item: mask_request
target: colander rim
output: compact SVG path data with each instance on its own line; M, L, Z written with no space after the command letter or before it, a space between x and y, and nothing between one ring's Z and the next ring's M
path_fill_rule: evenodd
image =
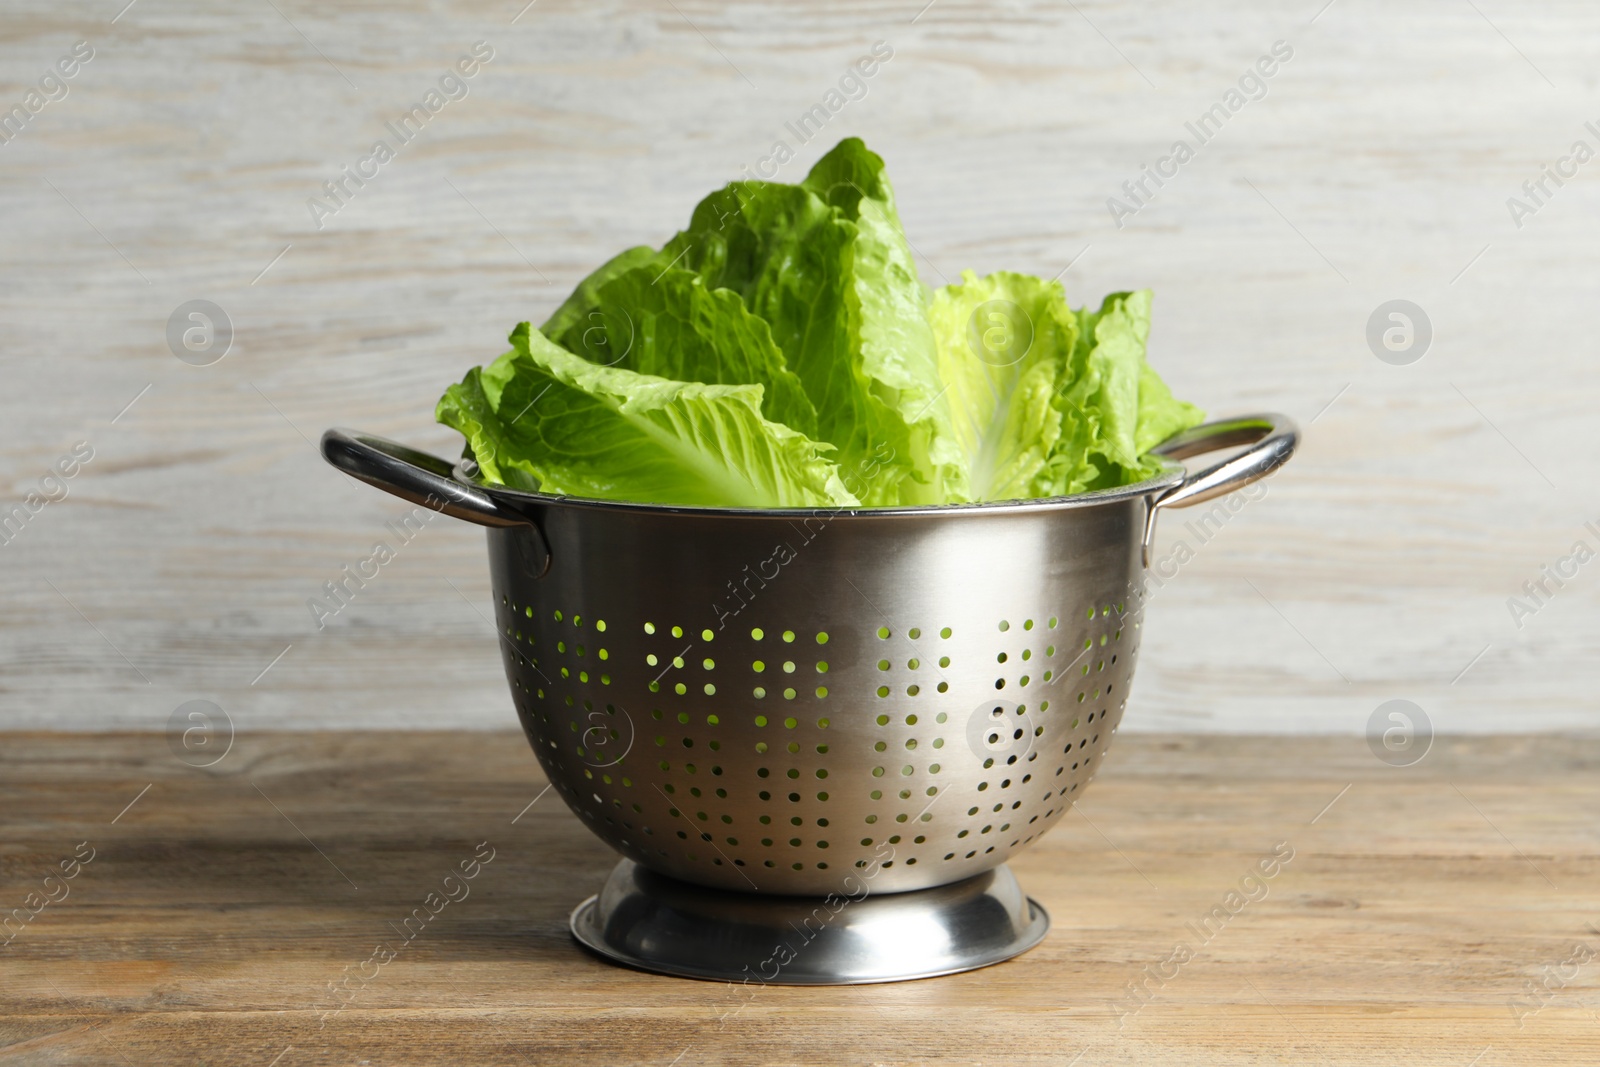
M533 492L483 481L469 457L455 463L452 473L455 481L484 493L514 509L565 507L653 516L795 519L825 514L837 518L864 519L881 517L900 518L952 515L1015 515L1093 507L1171 490L1184 482L1187 470L1181 462L1158 455L1149 456L1161 465L1160 473L1131 485L1064 496L993 502L862 507L750 508L692 505L672 505L610 500Z

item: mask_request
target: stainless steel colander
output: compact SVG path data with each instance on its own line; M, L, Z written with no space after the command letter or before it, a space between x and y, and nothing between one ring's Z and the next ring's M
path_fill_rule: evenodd
M1283 415L1262 415L1208 424L1168 441L1159 451L1172 460L1220 448L1250 447L1194 476L1170 460L1159 476L1133 486L1069 498L997 504L850 510L739 510L634 505L547 496L484 485L469 461L456 465L365 434L332 429L322 439L326 459L350 474L406 499L487 526L492 586L505 669L521 722L548 777L576 816L633 864L684 883L747 894L849 895L868 871L876 894L928 889L981 876L1049 830L1081 794L1099 766L1126 705L1142 632L1143 580L1156 513L1221 496L1270 473L1291 456L1298 432Z

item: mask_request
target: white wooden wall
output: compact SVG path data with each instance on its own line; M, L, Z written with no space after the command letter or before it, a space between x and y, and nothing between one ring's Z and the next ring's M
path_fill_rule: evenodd
M1063 277L1076 303L1136 285L1157 292L1152 359L1178 392L1220 415L1275 408L1299 418L1306 434L1297 459L1157 594L1128 728L1360 733L1379 702L1401 696L1424 706L1440 733L1597 727L1599 561L1590 563L1518 630L1505 602L1600 522L1595 307L1600 161L1587 164L1518 229L1505 202L1600 120L1594 58L1600 10L1574 0L1526 5L1490 0L1157 3L859 3L538 0L471 3L139 0L11 1L0 11L0 105L11 108L80 39L95 55L0 153L1 493L8 509L80 440L94 458L0 552L0 727L161 729L183 700L214 699L241 729L325 726L510 727L514 721L490 625L481 532L435 521L322 633L304 600L367 549L402 505L327 468L312 445L323 427L350 424L452 454L459 440L430 417L436 394L468 366L495 356L515 321L541 318L586 271L616 250L670 235L698 198L787 140L798 156L778 176L793 181L838 137L856 133L887 158L927 282L1003 267ZM494 50L469 87L319 231L305 205L478 40ZM1280 39L1294 56L1123 229L1105 204ZM193 298L220 304L237 331L230 353L210 367L180 363L164 339L169 314ZM1364 340L1370 312L1397 297L1423 306L1436 334L1426 357L1407 367L1379 362ZM879 39L894 55L810 145L784 130ZM1158 555L1191 535L1169 520Z

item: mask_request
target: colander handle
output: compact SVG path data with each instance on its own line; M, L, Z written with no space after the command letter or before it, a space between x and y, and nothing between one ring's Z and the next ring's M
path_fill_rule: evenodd
M1232 492L1269 475L1289 459L1298 444L1299 432L1294 422L1283 414L1263 413L1206 423L1172 437L1152 450L1157 454L1176 459L1243 445L1251 445L1245 451L1190 475L1181 483L1156 501L1151 516L1158 508L1191 506Z
M321 438L321 453L331 465L358 479L403 499L479 525L500 527L531 525L530 520L509 510L480 490L462 484L451 477L452 467L446 460L375 435L353 430L335 428L326 431Z

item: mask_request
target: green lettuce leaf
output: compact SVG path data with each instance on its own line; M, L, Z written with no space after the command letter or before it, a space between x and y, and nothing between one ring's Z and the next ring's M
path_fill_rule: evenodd
M636 246L618 254L581 281L572 293L540 329L549 339L566 333L586 319L598 302L598 291L607 282L628 271L654 263L658 253L647 246Z
M678 268L659 270L654 262L624 270L591 289L592 306L562 331L541 330L544 337L597 364L680 381L730 385L764 385L763 417L813 437L817 432L817 412L798 378L788 367L764 320L748 311L735 291L709 288L699 274Z
M940 378L937 348L927 316L928 296L919 276L899 218L883 161L857 138L846 138L817 163L802 184L843 213L857 228L847 268L846 311L861 372L872 382L874 394L893 407L908 430L912 476L901 486L900 503L943 503L972 499L952 428L950 410Z
M1067 374L1053 402L1061 416L1061 431L1049 461L1048 495L1066 495L1129 484L1154 475L1161 464L1145 454L1168 436L1203 422L1204 413L1192 405L1176 400L1145 359L1151 313L1151 292L1143 290L1108 294L1097 311L1084 308L1077 312L1079 332Z
M964 271L962 283L936 290L928 315L937 342L939 377L945 384L952 438L959 449L972 500L1027 499L1048 488L1046 467L1061 430L1060 413L1051 403L1077 341L1078 322L1058 283L1002 271L982 278Z
M713 385L681 382L592 363L559 347L523 323L511 334L512 350L486 368L474 368L442 397L435 415L464 434L484 476L492 481L536 487L547 493L647 503L742 507L838 507L858 504L839 479L837 466L823 456L828 447L761 416L763 389L758 385Z
M660 254L700 273L709 284L737 292L751 311L769 324L773 338L817 409L819 438L833 444L846 483L868 504L899 504L899 486L915 475L909 429L895 408L881 397L857 352L859 344L852 326L848 295L852 250L859 230L844 215L801 186L742 181L710 195L697 207L689 227L670 241Z

